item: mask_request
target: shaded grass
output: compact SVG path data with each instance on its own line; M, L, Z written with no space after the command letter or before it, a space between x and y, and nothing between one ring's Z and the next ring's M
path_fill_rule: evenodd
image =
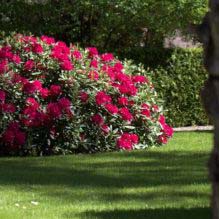
M153 219L210 218L209 202L210 190L207 174L207 169L206 165L211 147L211 133L202 133L177 133L167 146L141 151L118 153L110 153L90 155L81 155L28 158L0 158L0 219L7 219L14 218L19 219L73 219L124 219L139 219L144 218ZM31 204L31 200L37 202L37 205Z

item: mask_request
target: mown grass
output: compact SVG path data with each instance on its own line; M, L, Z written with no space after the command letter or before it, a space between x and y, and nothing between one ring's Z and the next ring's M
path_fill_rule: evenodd
M211 133L177 133L171 141L165 147L155 148L143 151L98 154L28 158L0 158L0 219L101 219L185 219L205 219L210 218L209 200L210 194L210 185L208 181L206 165L211 147Z

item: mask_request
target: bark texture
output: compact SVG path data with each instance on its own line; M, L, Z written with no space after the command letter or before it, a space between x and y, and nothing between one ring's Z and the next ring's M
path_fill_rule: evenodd
M206 82L204 87L202 91L202 98L205 109L208 114L214 125L214 144L212 152L209 161L209 173L210 179L212 183L212 198L211 202L212 208L212 215L213 219L219 219L219 0L209 0L209 6L210 10L206 15L198 29L198 33L204 47L204 59L205 67L209 73L209 78Z

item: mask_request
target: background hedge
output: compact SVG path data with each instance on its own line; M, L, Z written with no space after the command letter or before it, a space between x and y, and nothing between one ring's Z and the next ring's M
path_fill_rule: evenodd
M169 123L175 127L183 126L198 125L205 125L210 124L208 120L203 109L200 98L200 91L207 77L207 73L203 67L202 58L202 49L198 48L191 49L176 49L172 50L172 54L165 65L154 69L152 76L154 82L155 88L160 96L164 101L164 109L167 110L165 114ZM169 50L167 54L169 57Z

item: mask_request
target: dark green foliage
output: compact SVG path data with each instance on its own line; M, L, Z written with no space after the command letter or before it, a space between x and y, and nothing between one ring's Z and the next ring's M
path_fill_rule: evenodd
M120 59L129 59L133 60L134 63L139 64L144 64L144 66L147 70L147 68L151 68L153 69L158 67L156 66L160 66L164 67L169 65L168 61L170 58L174 50L172 49L165 49L161 47L149 46L147 47L136 47L125 49L122 53L118 53Z
M0 0L0 31L4 31L8 32L13 31L20 32L31 32L35 35L39 35L43 34L52 36L59 40L67 42L79 43L82 46L89 46L94 45L101 51L115 52L117 49L119 54L123 54L124 50L143 45L147 47L153 45L157 46L162 44L164 36L171 34L177 29L186 30L190 23L199 23L207 8L207 0L177 0L173 1L167 0L163 1L145 0L116 0L112 1L104 0L30 0Z
M207 73L203 67L202 59L202 50L197 48L198 49L178 49L174 50L171 57L168 62L168 67L159 67L154 70L154 74L152 75L155 87L159 95L163 98L164 102L164 108L168 110L166 114L167 119L170 124L176 127L180 126L199 125L205 125L209 123L202 106L200 98L200 92L203 85L207 77Z

